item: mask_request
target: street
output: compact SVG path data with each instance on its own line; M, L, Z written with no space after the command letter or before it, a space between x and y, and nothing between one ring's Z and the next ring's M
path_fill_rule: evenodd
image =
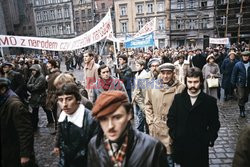
M246 111L247 115L246 118L239 118L239 110L236 101L232 100L224 102L222 101L218 102L218 105L220 113L220 119L221 127L219 132L219 136L216 141L214 147L210 149L210 153L209 157L210 165L212 167L231 167L237 140L239 133L244 126L250 122L250 102L247 103L246 107ZM46 127L47 123L46 116L44 112L40 108L39 116L40 118L39 123L39 127L40 127L38 131L35 135L35 144L34 144L37 162L40 167L56 167L58 163L58 158L50 153L53 149L55 136L49 133L54 129L50 127ZM73 72L77 79L78 80L82 80L83 76L82 70L76 70ZM62 64L62 71L65 71L65 66Z

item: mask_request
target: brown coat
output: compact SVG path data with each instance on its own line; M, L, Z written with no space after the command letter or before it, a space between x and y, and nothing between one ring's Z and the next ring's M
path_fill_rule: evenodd
M155 137L161 141L165 146L168 154L171 154L170 146L171 142L171 139L168 133L168 127L166 126L166 122L167 116L169 109L172 104L175 94L180 93L184 90L185 86L177 80L176 80L174 84L169 88L158 88L154 85L154 89L150 89L146 91L145 106L145 110L146 120L149 126L149 134L154 137ZM159 80L158 79L155 83L159 82Z
M97 64L96 65L93 59L90 63L85 65L84 70L84 79L83 84L88 93L88 97L91 102L93 102L93 86L96 81L99 77L98 75L98 71L97 71L99 67Z

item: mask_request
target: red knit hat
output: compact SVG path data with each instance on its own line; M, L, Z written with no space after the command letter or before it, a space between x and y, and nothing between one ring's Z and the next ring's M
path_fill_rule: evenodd
M98 118L105 116L114 112L119 108L122 104L127 103L129 102L126 93L121 91L108 91L104 92L98 97L92 110L92 114L96 119L100 119Z

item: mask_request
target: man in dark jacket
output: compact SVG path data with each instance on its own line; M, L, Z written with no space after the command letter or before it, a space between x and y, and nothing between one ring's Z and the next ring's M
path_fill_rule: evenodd
M218 132L220 125L218 113L218 109L216 99L204 93L201 88L203 82L203 78L201 70L195 67L189 69L186 76L186 81L187 89L181 93L176 95L173 102L168 114L167 126L169 127L169 134L173 140L173 155L175 162L182 166L189 167L209 167L209 161L208 146L212 147L215 141L218 136Z
M138 131L132 127L130 121L133 116L132 110L132 106L129 102L127 96L124 92L120 91L108 91L102 93L97 99L92 111L92 115L98 120L101 127L101 129L97 135L93 138L91 140L89 144L88 163L90 167L156 167L164 167L168 166L165 156L166 151L164 145L158 140L153 138L148 135Z
M250 51L246 51L241 53L242 57L242 60L235 64L235 66L234 66L231 78L231 83L235 86L237 87L238 99L238 103L240 111L240 117L245 117L245 103L247 103L250 90Z
M1 167L21 167L21 165L25 165L33 167L34 165L34 159L33 142L34 142L32 126L31 115L25 105L21 102L19 97L10 89L10 81L5 78L0 78L0 107L1 129Z
M58 120L59 148L60 155L59 166L62 167L87 167L88 144L90 140L96 133L97 126L96 121L92 118L91 113L84 105L80 104L81 96L77 87L74 83L68 83L63 85L61 89L57 92L58 103L62 111L60 115Z
M32 116L34 131L36 131L38 127L39 116L38 114L40 105L42 107L45 112L47 116L47 119L49 124L54 122L52 115L52 112L45 107L46 95L47 82L46 82L45 78L41 73L41 68L39 64L35 64L31 66L30 69L32 71L32 75L29 80L27 84L28 91L30 92L31 96L29 102L30 105L32 109Z
M131 68L129 67L127 63L128 63L128 58L124 55L120 55L118 61L119 59L119 69L117 69L117 73L119 74L119 79L123 81L127 92L128 94L129 100L132 101L132 98L131 93L132 95L131 89L132 91L131 87L132 87L133 76Z

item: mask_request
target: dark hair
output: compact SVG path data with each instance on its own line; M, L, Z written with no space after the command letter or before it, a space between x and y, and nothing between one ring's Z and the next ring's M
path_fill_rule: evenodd
M187 73L185 77L185 83L187 86L187 77L199 77L200 79L201 85L201 89L203 89L203 84L204 80L202 72L199 68L195 67L191 67L193 68L189 68L187 71Z
M58 90L56 94L57 94L57 96L67 95L71 95L75 96L76 100L79 101L81 100L81 96L78 88L76 84L74 83L67 83L63 85L61 89Z
M55 69L57 66L57 62L54 60L52 59L47 62L50 63Z
M101 70L107 67L108 67L110 73L111 71L111 70L107 65L103 64L99 66L98 70L98 74L100 77L101 73Z
M128 103L124 103L123 106L128 114L130 111L132 115L133 116L133 108L131 103L127 102ZM132 117L132 118L133 118L133 117Z
M128 59L126 55L120 55L119 58L122 58L127 64L128 60Z

